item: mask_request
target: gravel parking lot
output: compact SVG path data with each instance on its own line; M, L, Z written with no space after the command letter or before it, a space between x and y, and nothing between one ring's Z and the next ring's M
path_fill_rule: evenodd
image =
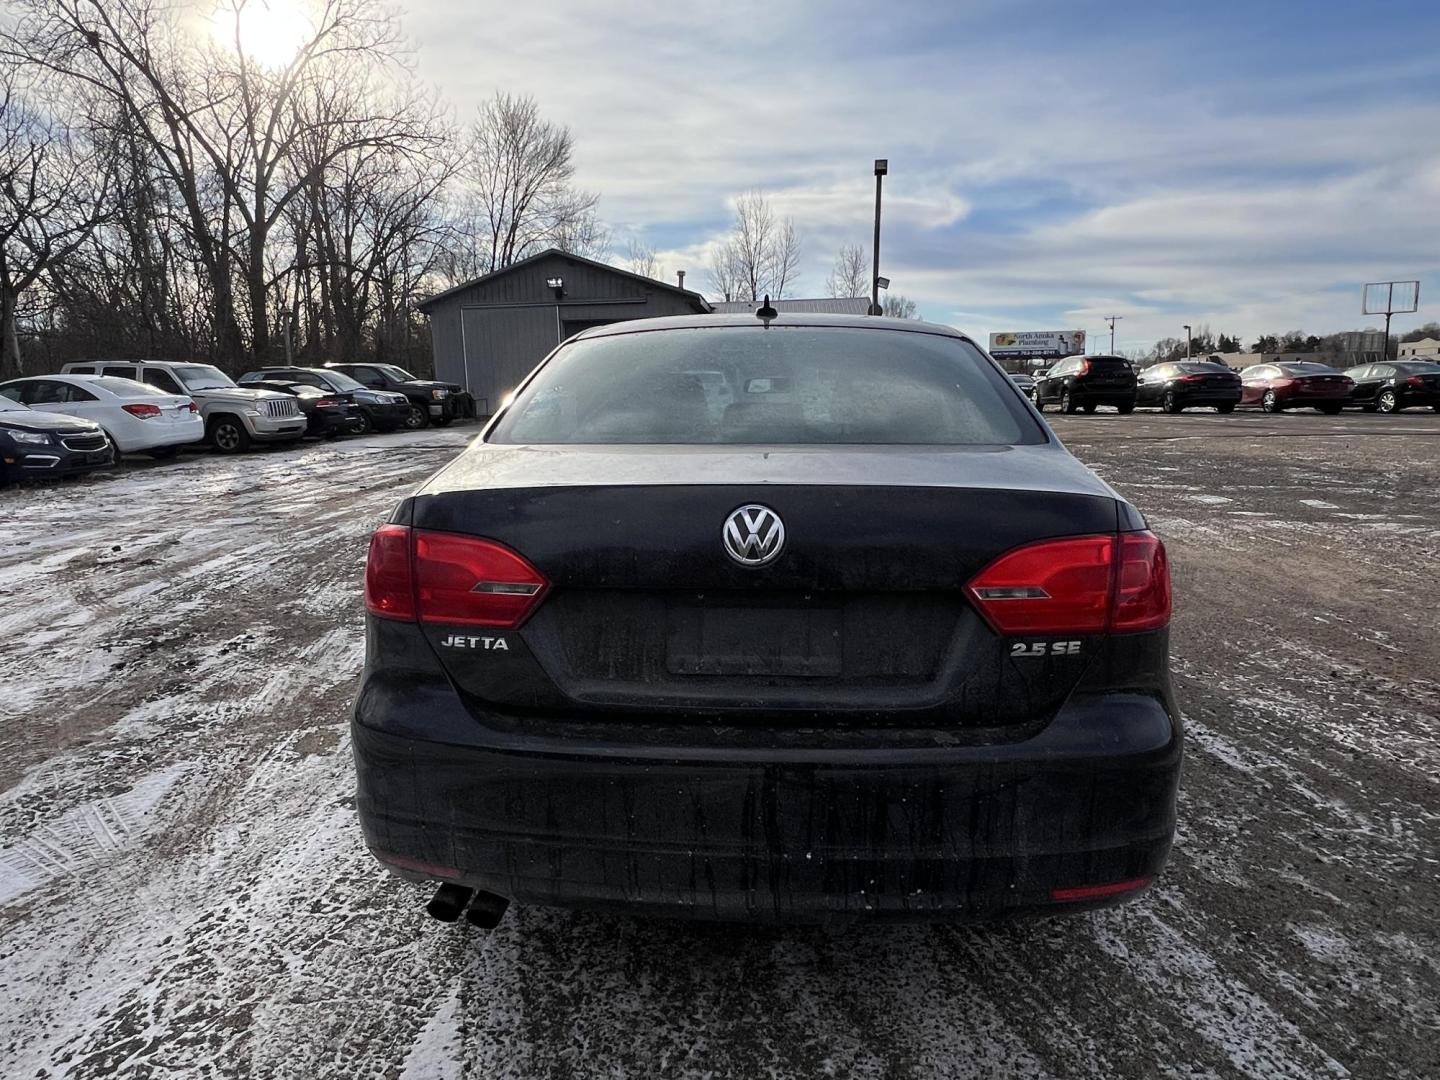
M514 908L496 933L436 924L421 914L424 891L391 879L363 852L354 818L345 713L362 654L359 578L367 535L401 495L455 454L476 427L316 444L229 460L201 455L0 497L0 1077L197 1076L450 1078L612 1076L1436 1077L1440 1061L1440 415L1103 414L1049 418L1066 443L1142 509L1170 548L1176 580L1175 667L1189 741L1177 850L1162 884L1134 906L1075 919L987 928L752 930Z

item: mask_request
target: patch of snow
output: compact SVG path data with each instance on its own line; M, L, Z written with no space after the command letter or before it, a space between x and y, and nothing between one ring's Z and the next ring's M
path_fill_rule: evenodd
M127 845L144 832L155 809L177 780L194 766L187 763L174 765L141 778L126 793L76 806L0 853L0 906L8 904L50 880L92 869L111 853Z

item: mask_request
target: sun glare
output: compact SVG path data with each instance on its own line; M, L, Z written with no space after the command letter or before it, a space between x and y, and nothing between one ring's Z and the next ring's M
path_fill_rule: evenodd
M295 0L247 0L243 3L224 3L217 9L212 21L212 35L218 44L233 50L237 45L237 27L239 49L249 59L266 68L282 68L291 62L312 33L313 29L300 3Z

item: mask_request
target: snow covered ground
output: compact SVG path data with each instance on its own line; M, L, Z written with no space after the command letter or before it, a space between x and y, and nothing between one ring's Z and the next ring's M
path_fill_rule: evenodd
M1178 849L1163 884L1137 905L1078 919L981 929L753 930L515 908L493 934L437 924L422 916L423 891L391 879L363 852L354 818L345 713L362 654L359 578L367 535L402 495L455 454L475 428L361 439L227 459L199 456L72 483L0 494L0 1077L814 1077L1432 1077L1440 1075L1440 562L1440 417L1098 416L1055 420L1067 443L1149 513L1177 565L1176 672L1190 743Z

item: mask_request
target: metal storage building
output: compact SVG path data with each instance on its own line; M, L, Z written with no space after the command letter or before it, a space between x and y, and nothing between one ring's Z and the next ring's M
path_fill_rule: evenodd
M479 414L487 416L557 343L590 327L636 318L707 313L712 309L701 294L551 248L495 272L437 294L417 306L430 320L435 378L464 385L475 398Z
M870 297L834 297L806 299L773 299L770 306L779 313L814 314L867 315L870 307ZM738 300L734 301L717 301L712 306L715 314L737 314L752 313L760 307L763 301Z

